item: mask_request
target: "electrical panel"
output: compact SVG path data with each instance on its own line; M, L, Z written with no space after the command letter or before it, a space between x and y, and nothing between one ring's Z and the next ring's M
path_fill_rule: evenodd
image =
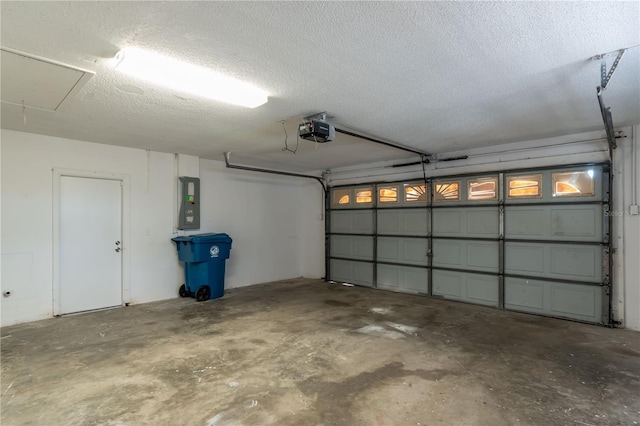
M179 177L180 187L180 207L178 225L178 229L184 230L191 229L200 229L200 179L191 177Z

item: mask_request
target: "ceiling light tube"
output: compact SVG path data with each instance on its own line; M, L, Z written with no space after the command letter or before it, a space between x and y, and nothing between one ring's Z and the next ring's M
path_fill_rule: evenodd
M252 108L262 105L268 101L268 96L266 92L248 83L219 73L199 66L179 61L175 59L137 48L129 48L119 51L115 58L116 62L115 69L125 74L162 86L178 91L215 100L226 103Z

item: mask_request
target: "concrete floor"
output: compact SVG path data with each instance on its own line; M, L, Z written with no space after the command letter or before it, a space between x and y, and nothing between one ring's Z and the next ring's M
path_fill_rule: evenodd
M177 299L2 328L1 350L2 372L1 425L376 425L627 425L640 424L640 333L575 323L420 297L301 279L230 290L223 299L201 303L188 299Z

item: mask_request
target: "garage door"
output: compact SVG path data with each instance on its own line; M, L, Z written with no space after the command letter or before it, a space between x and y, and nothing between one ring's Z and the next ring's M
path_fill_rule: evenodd
M609 324L609 217L608 164L549 169L438 178L433 180L385 183L332 188L328 214L328 277L332 280L537 314L604 324Z
M570 169L505 174L505 263L504 306L508 309L581 320L591 322L608 323L609 311L609 235L608 210L608 173L602 166L590 166Z
M433 201L432 205L433 217L433 290L432 295L444 298L498 307L500 303L499 297L500 249L499 184L498 174L486 176L444 178L433 181Z
M427 208L428 202L428 186L423 182L409 182L403 183L377 184L376 189L376 198L377 202L376 217L377 230L376 237L376 286L380 288L395 291L425 295L429 295L429 265L430 241L429 237L430 221L430 212Z
M329 216L329 227L330 233L328 241L330 258L329 263L330 276L332 280L345 282L367 286L374 286L376 281L374 276L375 212L373 197L373 186L349 188L336 188L331 191L331 200L334 207Z

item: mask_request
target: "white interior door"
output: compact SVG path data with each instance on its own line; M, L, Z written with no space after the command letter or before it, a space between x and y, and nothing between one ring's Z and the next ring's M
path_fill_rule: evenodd
M122 188L121 181L111 180L62 176L60 182L60 302L61 314L65 314L122 305Z

